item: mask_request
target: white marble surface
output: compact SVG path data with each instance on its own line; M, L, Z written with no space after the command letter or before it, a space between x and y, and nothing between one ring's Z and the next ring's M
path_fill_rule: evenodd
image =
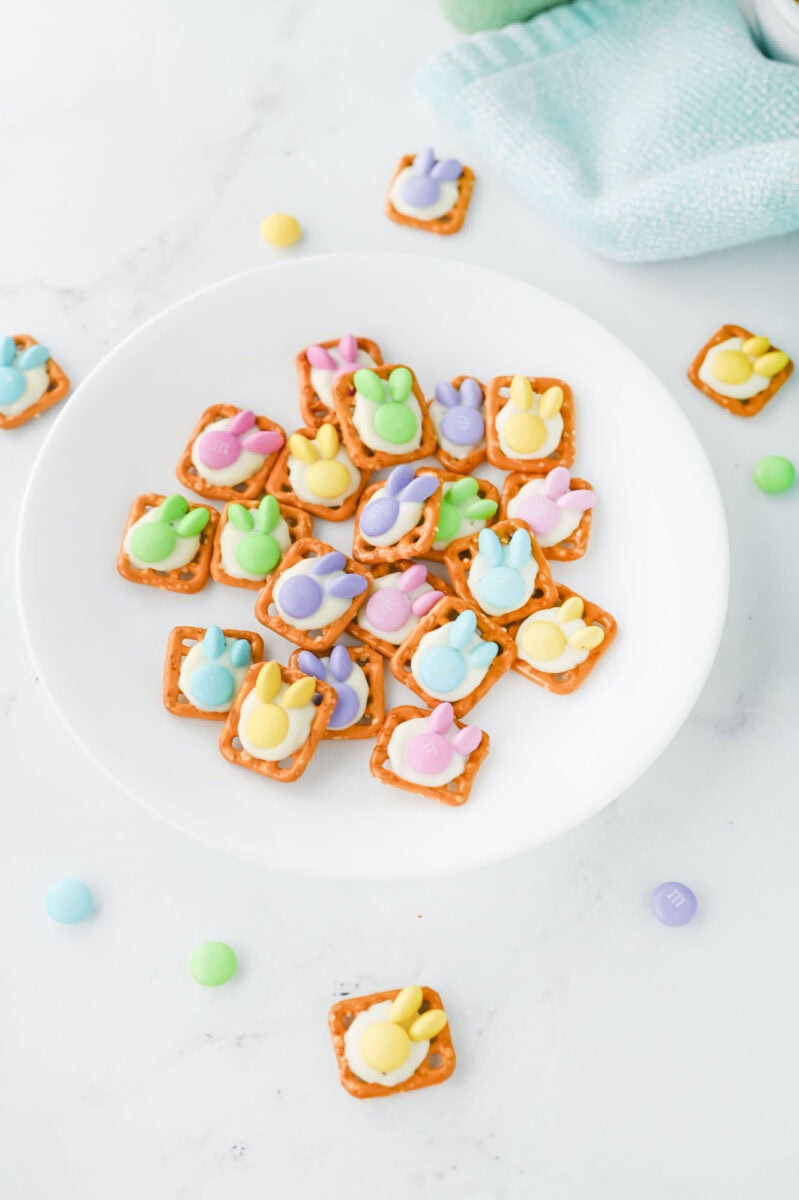
M483 170L466 230L441 241L391 225L381 214L383 191L396 156L426 140L468 157L409 96L408 79L425 54L454 37L428 0L387 3L165 3L16 5L3 16L3 154L5 173L0 328L30 330L49 344L76 381L137 324L198 287L279 257L258 242L259 219L271 209L295 211L308 231L300 255L350 248L413 249L495 265L550 289L598 317L647 359L684 407L706 445L723 490L732 536L732 591L728 625L716 666L694 713L663 758L631 790L591 823L535 853L469 876L375 888L284 877L224 859L160 824L116 791L72 743L38 687L21 641L11 570L17 499L52 417L0 438L2 589L0 639L0 898L3 928L0 1193L4 1200L254 1200L265 1195L503 1200L704 1200L796 1196L799 1172L795 1124L799 1038L796 1014L797 809L796 796L796 536L799 496L767 499L750 484L751 464L766 451L797 456L797 382L753 423L733 421L689 387L683 369L705 337L722 321L747 323L796 351L797 236L687 262L633 268L605 262L568 243ZM415 980L439 987L450 1009L460 1068L444 1088L384 1102L357 1104L338 1087L325 1022L331 999ZM100 902L96 919L70 930L53 926L42 910L46 886L67 873L90 880ZM188 949L209 936L231 941L243 966L232 986L205 991L186 977ZM698 890L702 915L686 930L664 930L647 913L648 890L663 878L682 878ZM668 595L652 607L653 632L669 615ZM110 662L108 700L124 681ZM91 598L84 628L72 634L91 640ZM674 562L674 588L692 587Z

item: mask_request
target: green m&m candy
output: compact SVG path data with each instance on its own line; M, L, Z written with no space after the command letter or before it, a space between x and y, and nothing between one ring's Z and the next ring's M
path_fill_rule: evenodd
M239 566L248 573L254 575L264 575L274 570L281 558L281 551L278 542L268 533L252 532L243 538L236 547L236 559Z
M755 466L753 474L756 485L764 492L772 494L783 493L793 486L796 476L796 471L792 462L783 456L773 455L768 455L759 460Z
M237 968L237 960L233 949L224 942L209 941L199 945L192 951L189 962L189 969L193 978L202 985L212 987L222 985L231 979Z

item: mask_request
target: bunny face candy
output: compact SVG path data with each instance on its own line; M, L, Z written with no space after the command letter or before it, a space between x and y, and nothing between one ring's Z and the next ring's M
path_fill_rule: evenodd
M506 622L525 616L537 604L555 596L555 588L546 559L527 529L518 522L504 521L471 537L452 543L444 557L457 594L473 601L488 615Z
M474 183L474 173L455 159L436 160L433 149L427 145L416 156L406 155L401 159L391 184L386 206L386 213L394 222L444 235L453 234L462 227L471 197Z
M532 477L517 473L507 476L503 493L503 512L506 517L522 522L529 528L548 559L568 561L581 557L585 552L591 528L591 513L595 503L594 493L585 481L573 478L566 467L555 467L543 476Z
M204 505L191 505L180 493L166 497L148 494L137 498L131 509L117 562L117 570L127 580L179 592L192 593L201 589L208 581L214 534L218 520L218 513Z
M361 1099L414 1090L440 1083L451 1075L455 1067L455 1055L449 1034L448 1021L439 994L431 989L412 986L403 989L359 997L349 997L335 1004L330 1010L329 1024L342 1085L355 1097Z
M357 466L370 469L414 461L432 454L435 448L436 436L423 396L413 373L407 366L387 365L372 370L363 368L350 375L342 375L334 384L334 404L350 458Z
M555 606L538 608L514 628L517 657L514 667L520 674L555 693L566 694L575 691L591 671L602 654L606 651L616 634L616 622L610 614L560 585Z
M455 720L452 704L440 703L430 712L407 706L390 711L379 736L371 760L372 774L383 782L438 800L448 805L459 806L467 801L477 770L488 752L489 738L478 726L463 725Z
M0 429L17 427L38 416L65 397L69 389L69 381L59 366L53 361L47 348L28 335L7 336L0 337Z
M416 473L410 465L401 465L394 468L385 483L372 485L365 493L358 508L353 544L353 553L358 560L368 562L393 561L422 554L431 546L435 533L437 517L437 498L440 488L440 479L433 473Z
M322 736L336 703L335 692L317 679L271 661L251 668L228 716L220 737L220 751L227 760L282 782L292 782L303 774Z
M184 626L173 629L169 639L164 674L164 706L176 716L223 720L232 707L235 698L253 661L262 658L264 643L258 634L212 626L205 629Z
M347 629L352 635L359 638L387 657L409 636L420 620L430 612L449 591L447 585L429 573L424 564L396 564L397 570L390 569L384 574L375 576L364 603L359 610L355 622Z
M443 553L452 542L479 532L495 517L499 507L498 493L492 483L468 477L448 476L443 475L442 492L434 541L429 556L438 561L443 561Z
M788 379L793 369L793 364L786 353L772 346L768 338L754 335L742 327L728 325L720 328L698 354L688 371L688 377L694 385L722 407L737 416L755 416Z
M513 637L463 600L447 598L421 620L406 640L392 655L389 666L393 675L431 706L440 701L452 703L456 716L461 716L470 710L509 669L515 656Z
M474 378L461 376L449 382L443 381L437 384L428 409L436 432L438 443L436 455L447 469L464 474L471 473L485 458L485 391L482 384Z
M353 372L361 367L370 367L382 365L383 359L379 346L373 340L346 334L339 339L333 339L308 347L299 353L296 361L300 390L300 408L304 420L312 427L333 417L333 385L340 375Z
M371 575L364 567L323 543L307 538L296 542L287 553L278 569L267 581L256 602L256 615L262 623L305 649L322 650L332 645L355 615L371 580Z
M505 470L540 471L555 465L572 466L575 453L574 406L571 390L563 380L530 377L517 375L497 377L489 385L486 404L486 456L493 465Z
M241 410L229 405L215 405L206 410L192 434L176 470L178 479L198 494L211 498L233 500L242 498L255 499L263 492L266 480L285 441L285 434L280 426L264 417L257 417L252 410Z
M335 521L344 520L352 515L369 475L355 467L341 442L338 430L332 423L324 423L317 430L307 427L292 434L285 449L279 458L269 482L269 491L324 519Z
M383 694L383 659L377 652L363 647L346 647L337 643L327 656L319 656L308 650L296 651L291 656L290 665L328 684L336 692L336 705L323 738L332 740L355 739L375 736L385 714Z
M258 589L279 564L293 541L310 534L313 521L309 515L287 506L282 509L273 495L262 497L260 502L231 502L224 509L215 543L211 564L211 574L216 581L236 586Z

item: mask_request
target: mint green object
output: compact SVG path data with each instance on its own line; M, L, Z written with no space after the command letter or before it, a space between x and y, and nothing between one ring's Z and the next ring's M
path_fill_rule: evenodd
M439 0L444 16L463 31L471 33L490 28L500 28L511 23L525 21L547 9L565 1L563 0Z
M780 494L790 489L794 484L796 477L796 471L791 461L783 456L775 455L769 455L760 459L755 466L753 475L756 485L764 492L771 494Z
M213 987L222 985L231 979L237 968L236 955L230 946L223 942L209 941L199 945L192 951L189 964L190 972L195 981L205 986Z
M622 261L654 261L698 254L799 228L799 70L764 58L734 0L573 0L526 23L464 39L425 64L415 78L416 89L485 159L485 188L498 185L493 173L519 190L532 205L593 250Z

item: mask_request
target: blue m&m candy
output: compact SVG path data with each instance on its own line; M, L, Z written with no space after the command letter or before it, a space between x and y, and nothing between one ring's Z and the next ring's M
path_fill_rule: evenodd
M45 901L47 912L52 919L61 924L73 924L83 921L91 915L94 905L92 892L86 884L76 879L64 879L52 885L46 894Z
M197 702L201 707L210 709L227 704L233 698L235 687L235 680L230 670L222 664L214 663L207 663L200 666L194 673L191 679L191 686L192 692Z
M651 897L651 907L654 914L661 923L670 926L681 926L690 922L696 914L698 904L696 894L684 884L672 881L659 884L654 890Z

